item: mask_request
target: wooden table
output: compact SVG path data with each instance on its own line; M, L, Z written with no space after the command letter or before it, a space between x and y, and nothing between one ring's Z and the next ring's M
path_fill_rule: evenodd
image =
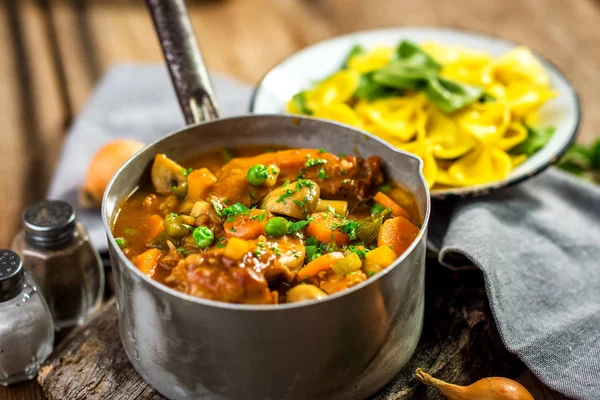
M600 124L600 113L593 112L600 107L600 4L597 0L424 0L418 1L398 0L188 0L190 13L209 68L251 84L256 83L269 67L300 48L331 36L358 30L392 26L430 25L463 28L485 32L523 43L557 64L573 82L583 98L584 118L580 139L587 142L598 136L594 128ZM2 113L0 127L0 247L7 247L20 225L20 216L24 206L43 197L59 153L63 137L70 120L83 107L97 80L108 67L119 62L162 62L162 55L148 15L142 1L110 0L4 0L0 9L0 50L0 104ZM0 399L41 398L39 387L34 384L24 384L8 390L0 389Z

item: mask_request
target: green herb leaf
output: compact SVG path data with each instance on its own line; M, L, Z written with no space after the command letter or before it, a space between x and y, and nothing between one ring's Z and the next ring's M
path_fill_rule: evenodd
M474 102L482 96L483 92L482 88L465 84L439 77L429 79L427 85L425 92L429 100L440 109L446 113L451 113L460 109Z
M181 169L180 172L182 175L187 176L195 170L192 168L188 168L186 169Z
M359 226L359 222L352 220L348 220L344 222L344 223L341 227L341 231L347 234L349 239L352 240L356 239L356 230Z
M361 75L359 82L355 91L354 96L360 99L371 101L378 99L392 96L398 93L396 89L388 87L374 80L373 74L377 71L372 71ZM340 157L344 157L345 156L340 155Z
M375 215L378 214L379 214L385 210L386 208L382 205L378 203L375 203L371 208L371 214Z
M403 40L399 45L396 50L396 54L399 59L408 61L414 65L416 65L431 68L435 70L441 69L442 65L427 53L421 49L418 45L412 42L405 40Z
M355 253L361 258L365 258L366 257L366 253L370 250L364 249L360 249L352 245L351 244L348 248L349 251Z
M319 243L319 241L315 238L311 236L310 236L305 239L305 245L308 246L317 246Z
M307 115L312 115L312 111L307 107L305 97L305 90L294 95L291 100L295 108L301 113Z
M358 55L362 54L366 51L365 50L361 45L355 44L350 50L347 55L343 63L342 68L347 68L350 60L354 57Z
M318 178L323 180L329 178L329 177L326 173L324 169L324 168L321 167L318 171L318 175L317 173Z
M531 156L539 150L546 145L551 138L555 131L555 127L540 128L532 127L525 125L528 132L528 136L526 140L521 143L511 150L511 153L516 154L526 154L527 156Z
M223 243L224 238L222 237L217 240L217 242L216 247L219 248L223 248L227 246Z
M305 228L309 223L310 222L306 220L303 220L288 224L287 234L293 234Z
M257 220L258 222L262 222L265 218L266 217L266 213L262 213L257 215L256 215L252 217L251 216L251 220Z
M276 203L283 203L285 206L287 203L285 199L289 197L294 193L292 189L287 189L284 193L280 195L278 199L277 198Z
M226 222L231 222L235 220L238 215L248 215L249 213L249 209L244 205L238 202L226 208L222 209L222 213L220 214L225 217L226 217Z
M210 201L212 204L215 211L218 216L222 216L223 206L221 203L216 200L212 199Z
M307 160L305 164L305 167L310 167L324 164L328 163L326 159L317 159L311 158Z

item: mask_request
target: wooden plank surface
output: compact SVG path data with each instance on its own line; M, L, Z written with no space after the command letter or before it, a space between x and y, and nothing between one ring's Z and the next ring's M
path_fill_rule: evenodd
M312 43L340 34L358 30L392 26L430 25L471 29L511 39L525 44L557 64L573 82L581 94L584 116L580 139L587 142L598 136L600 97L600 3L596 0L505 0L501 1L461 0L448 1L442 0L198 0L188 1L191 17L210 69L252 84L256 83L269 68L284 57ZM44 5L49 5L55 26L67 83L66 91L75 114L83 107L99 75L113 64L121 62L162 62L162 56L149 17L140 0L0 0L0 110L0 247L7 247L20 224L20 215L25 205L43 197L59 153L68 116L62 103L61 88L52 54ZM35 386L21 385L13 389L0 389L0 399L35 398L32 393L41 393Z

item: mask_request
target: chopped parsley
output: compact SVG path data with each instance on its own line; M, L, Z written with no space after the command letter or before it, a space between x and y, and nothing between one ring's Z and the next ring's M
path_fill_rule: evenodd
M230 229L231 232L236 232L237 231L235 227L233 225Z
M291 222L288 226L287 234L293 234L305 228L309 223L310 222L306 220L302 220L292 223Z
M177 248L177 251L182 254L185 254L186 250L185 249L180 247L181 248Z
M349 251L355 253L361 258L365 258L368 251L367 249L360 249L352 245L351 244L348 248Z
M344 222L344 223L341 227L341 231L347 234L349 239L352 240L356 239L356 230L359 226L359 222L352 220L348 220Z
M327 160L325 159L317 159L311 158L307 160L305 164L305 167L311 167L327 163Z
M305 239L305 244L308 246L317 246L319 243L319 241L315 238L311 236L310 236Z
M270 250L274 252L276 256L281 256L281 250L277 247L271 247Z
M125 228L127 229L123 229L125 230L123 231L125 235L131 236L136 234L137 232L136 230L129 228Z
M324 153L327 151L323 148L320 148L318 149L319 153Z
M318 171L318 178L323 180L329 178L329 177L326 173L324 169L324 168L321 167Z
M249 196L251 199L255 199L255 196L252 190L249 191Z
M283 194L279 196L279 197L276 201L276 203L282 203L285 205L288 203L284 200L294 194L293 190L289 189L287 189Z
M266 215L266 213L260 213L262 214L254 215L255 216L251 217L251 220L255 220L256 221L261 222L265 219Z
M374 272L376 271L373 270L369 271L368 275L371 276L372 276L376 273Z
M375 203L371 208L371 213L374 215L379 214L385 210L386 208L382 205L378 203Z
M286 180L282 186L283 187L288 187L286 186L290 184L290 180Z
M249 210L247 207L242 204L238 202L238 203L233 204L233 205L223 209L222 210L221 214L226 217L226 222L231 222L235 220L236 219L238 215L247 215L249 214Z
M343 185L344 184L346 184L350 183L351 180L349 179L346 179L342 180Z
M306 246L305 249L306 254L306 258L309 262L317 258L322 255L321 254L317 246Z
M219 248L223 248L227 246L223 243L224 238L222 237L217 240L217 242L216 247Z
M343 153L339 153L339 157L341 158L345 158L346 156L346 154L342 152Z
M258 247L253 250L253 254L256 258L260 258L261 254L261 251Z
M212 199L210 200L215 210L215 211L218 216L222 216L223 209L223 205L216 200Z
M299 178L297 182L296 183L296 192L299 192L302 188L303 187L312 188L314 187L314 183L312 181L304 179Z

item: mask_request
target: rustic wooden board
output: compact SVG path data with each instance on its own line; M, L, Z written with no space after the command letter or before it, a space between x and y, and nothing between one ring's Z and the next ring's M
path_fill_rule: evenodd
M506 351L500 340L486 300L481 274L477 271L455 274L433 263L428 267L427 282L426 320L421 341L415 355L394 381L372 398L379 400L404 399L436 399L443 398L433 389L427 389L413 378L414 368L421 367L442 378L457 383L466 384L487 376L517 376L524 368L517 359ZM38 380L49 400L66 399L160 399L164 398L148 386L134 370L123 351L118 334L116 307L112 299L98 315L85 326L73 331L56 350L41 371Z

